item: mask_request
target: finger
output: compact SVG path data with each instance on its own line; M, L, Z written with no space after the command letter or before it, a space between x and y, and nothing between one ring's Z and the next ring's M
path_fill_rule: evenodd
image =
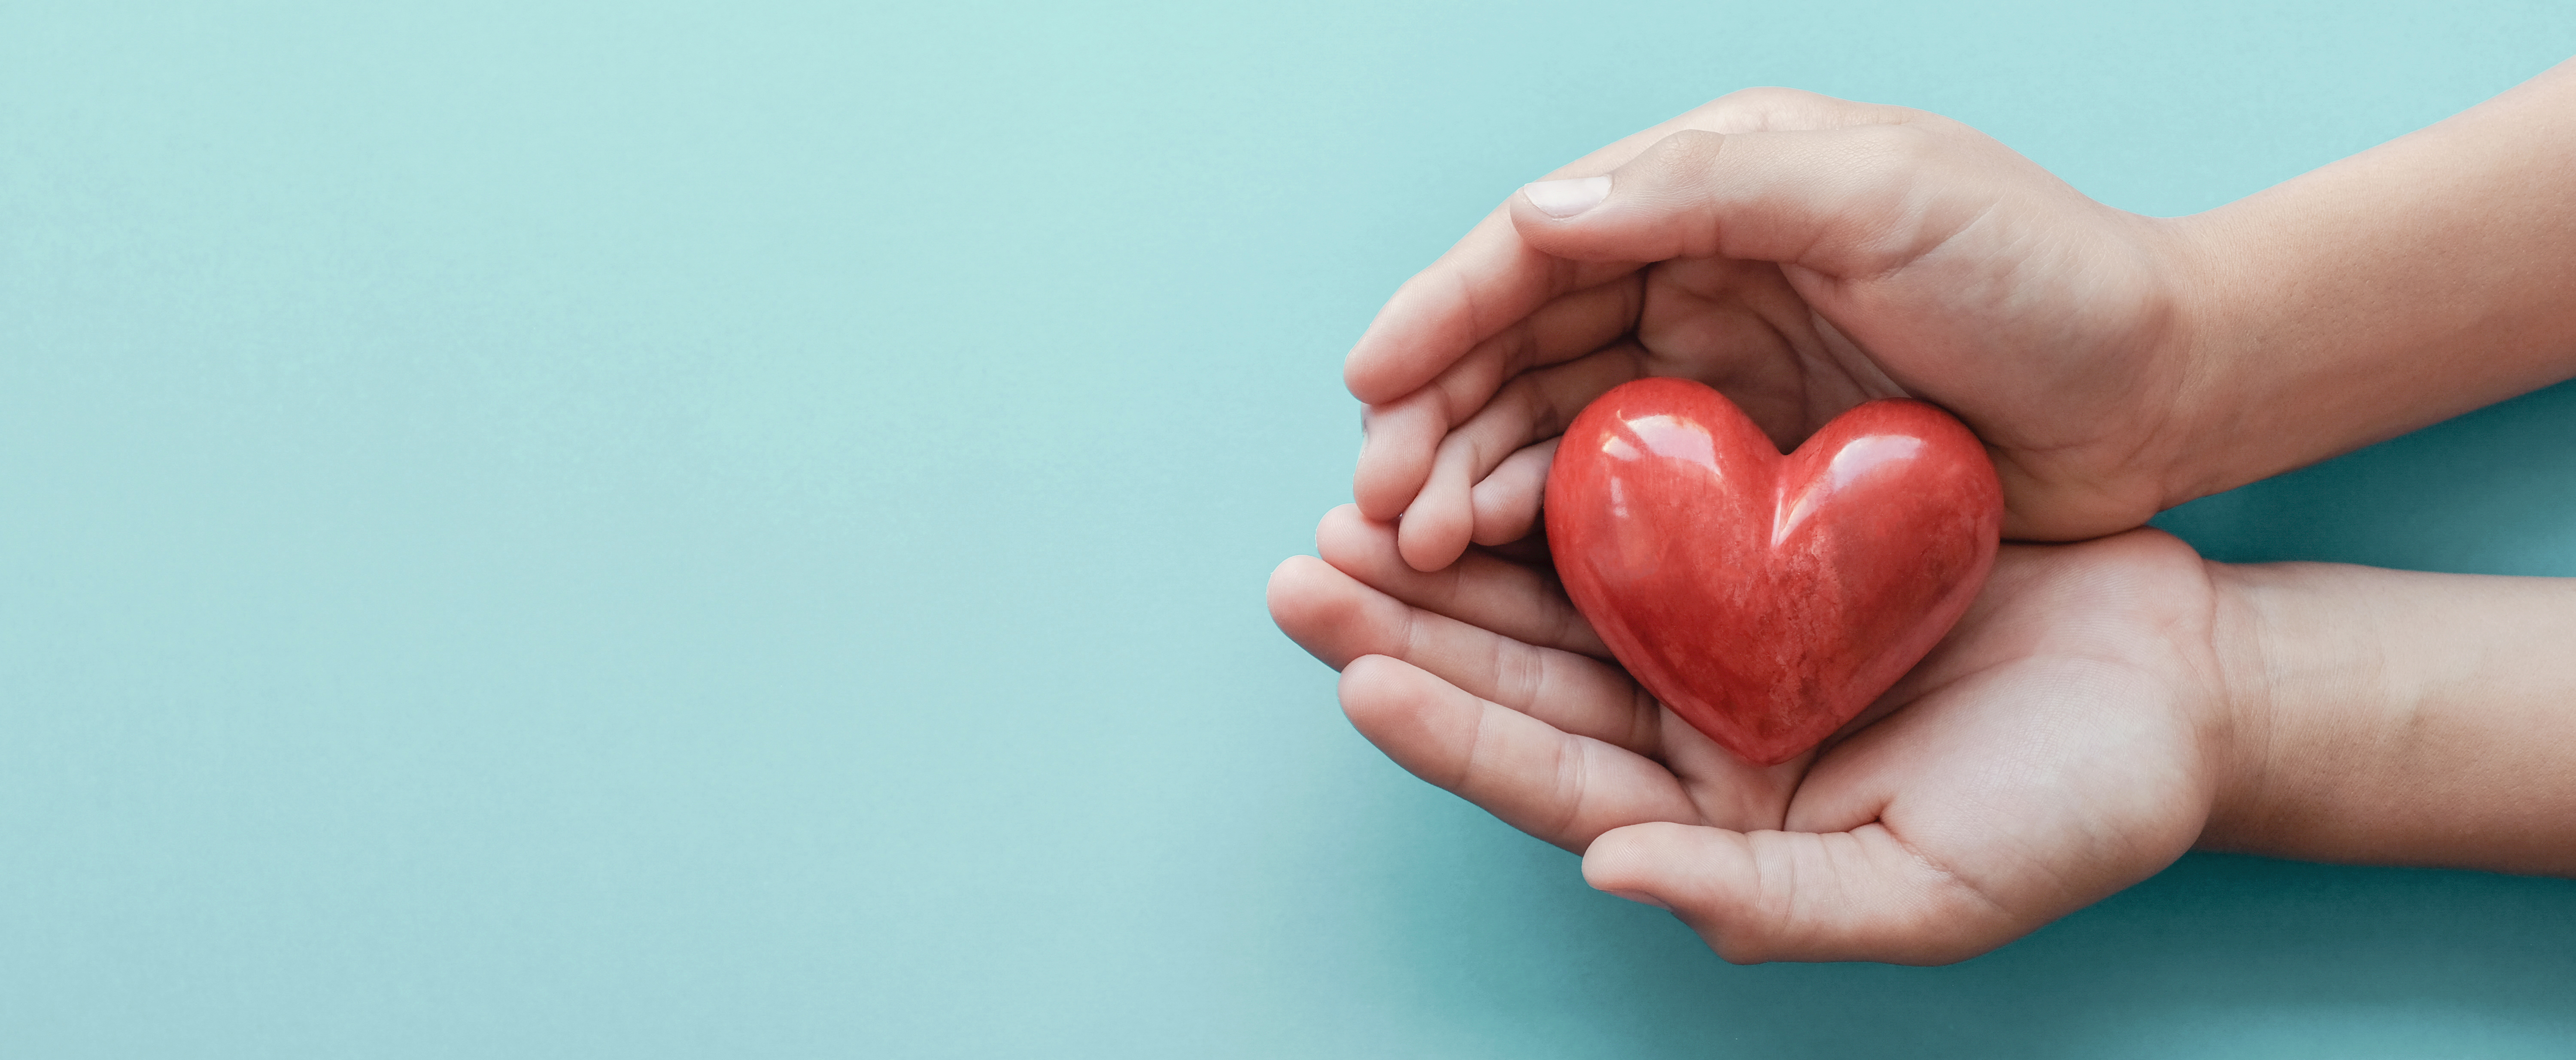
M1366 436L1354 480L1354 497L1373 518L1392 519L1414 500L1432 466L1433 453L1444 434L1482 409L1507 380L1529 369L1565 362L1597 351L1634 327L1643 297L1643 285L1633 276L1559 297L1526 318L1476 346L1427 385L1394 401L1371 407L1365 418Z
M1509 824L1546 841L1580 852L1605 831L1647 821L1696 821L1698 812L1677 779L1658 764L1605 742L1561 731L1534 717L1476 697L1419 668L1386 656L1368 655L1353 661L1343 672L1340 699L1354 727L1392 759L1418 777L1467 799Z
M1510 200L1511 217L1526 246L1552 257L1601 262L1720 257L1797 264L1835 278L1883 275L1931 250L1969 224L1991 204L1990 196L1941 194L1941 188L1983 186L1944 174L1956 159L1949 140L1928 120L1808 131L1723 133L1684 129L1667 136L1605 177L1531 185Z
M1395 528L1368 519L1354 507L1344 506L1329 512L1317 529L1318 550L1327 563L1363 583L1409 605L1480 627L1519 642L1608 660L1611 654L1588 622L1577 611L1554 578L1528 566L1474 553L1445 569L1425 574L1412 568L1398 554Z
M1522 638L1572 647L1587 646L1624 687L1634 687L1605 661L1610 657L1552 579L1514 564L1472 554L1451 570L1429 575L1414 571L1395 556L1389 528L1369 521L1347 505L1328 515L1318 533L1319 547L1331 564L1421 606L1499 628L1521 622ZM1737 828L1778 827L1812 754L1770 767L1750 766L1659 706L1646 694L1635 692L1630 714L1608 696L1586 699L1534 694L1526 704L1506 697L1501 705L1522 709L1566 731L1609 742L1659 760L1670 773L1692 779L1695 803L1704 823ZM1339 612L1316 619L1347 628L1361 624ZM1472 691L1487 679L1463 674L1457 682Z
M1549 255L1530 247L1514 228L1509 206L1498 207L1428 269L1407 280L1383 307L1345 360L1345 383L1354 396L1371 405L1386 402L1416 390L1476 348L1560 296L1599 285L1635 271L1639 263L1580 262Z
M1345 380L1352 394L1367 404L1384 403L1414 391L1454 363L1469 350L1561 294L1595 285L1629 272L1635 266L1599 259L1567 260L1526 242L1515 223L1522 196L1516 194L1430 267L1406 282L1375 318L1346 360ZM1920 113L1782 89L1757 89L1734 93L1613 143L1548 175L1550 179L1606 174L1674 132L1690 129L1729 133L1769 129L1814 129L1906 120Z
M1273 611L1284 632L1327 664L1346 669L1352 659L1370 655L1387 655L1429 672L1469 694L1530 715L1559 730L1608 742L1640 754L1654 755L1660 736L1662 709L1615 668L1584 656L1531 646L1449 618L1407 606L1312 558L1292 558L1273 579Z
M1430 476L1400 522L1400 544L1406 561L1418 570L1436 570L1457 559L1473 538L1474 517L1470 491L1509 455L1532 442L1560 434L1568 421L1588 403L1611 388L1644 375L1645 352L1632 343L1622 343L1567 364L1521 375L1440 443Z
M2037 927L2037 919L2018 915L1910 850L1882 824L1868 824L1850 831L1823 834L1774 831L1741 832L1654 822L1599 835L1585 855L1584 876L1593 887L1671 909L1729 962L1865 960L1907 964L1946 964L1985 952Z
M1363 407L1364 439L1353 480L1353 497L1360 509L1374 518L1387 521L1395 520L1414 499L1430 471L1434 454L1452 422L1444 394L1427 387L1390 402Z
M1471 502L1474 513L1474 542L1493 548L1523 539L1534 531L1541 513L1546 479L1561 438L1551 438L1513 453L1473 488Z

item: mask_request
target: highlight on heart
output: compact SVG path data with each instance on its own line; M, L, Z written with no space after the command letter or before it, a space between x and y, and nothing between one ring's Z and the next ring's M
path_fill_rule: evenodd
M2003 501L1994 469L1974 435L1945 412L1917 400L1879 400L1853 407L1786 456L1717 390L1685 379L1649 378L1623 384L1590 403L1567 429L1552 461L1544 508L1549 549L1569 597L1621 662L1666 708L1753 765L1775 765L1813 748L1867 708L1951 629L1983 584L1997 548Z

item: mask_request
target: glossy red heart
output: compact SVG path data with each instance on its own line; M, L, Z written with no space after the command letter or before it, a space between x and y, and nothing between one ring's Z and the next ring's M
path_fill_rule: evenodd
M1911 400L1875 400L1843 413L1786 456L1728 399L1696 381L1653 377L1618 386L1586 407L1569 426L1554 458L1543 505L1551 552L1568 594L1628 671L1676 714L1743 759L1762 766L1786 761L1820 743L1872 703L1941 640L1969 606L1993 565L2002 515L2000 482L1979 441L1964 425L1934 406Z

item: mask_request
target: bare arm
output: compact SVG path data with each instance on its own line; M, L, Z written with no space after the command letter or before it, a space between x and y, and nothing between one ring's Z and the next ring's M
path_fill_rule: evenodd
M2168 490L2167 505L2226 489L2368 444L2576 375L2576 61L2571 61L2460 115L2182 223L2200 260L2198 305L2202 392L2184 397L2181 419L2201 442Z
M1775 90L1741 92L1612 145L1509 200L1439 262L1399 290L1352 352L1346 378L1369 409L1354 498L1373 519L1399 520L1407 563L1436 571L1474 542L1496 544L1525 534L1553 436L1575 409L1616 383L1641 374L1692 377L1725 391L1785 447L1864 399L1902 394L1934 401L1963 417L1990 446L2006 487L2008 537L2071 541L2136 527L2156 511L2395 435L2576 374L2576 61L2443 122L2195 218L2144 218L2101 206L1967 126L1925 113Z
M2324 564L2214 565L2154 529L2063 546L2006 546L1979 605L1883 704L1894 712L1807 758L1760 770L1737 761L1636 689L1545 573L1478 553L1448 572L1418 573L1400 557L1394 528L1344 507L1318 528L1321 556L1291 559L1272 580L1271 606L1284 631L1344 673L1340 694L1354 724L1402 766L1546 840L1582 852L1593 886L1671 909L1731 961L1864 959L1936 964L1981 953L2152 874L2194 846L2298 858L2576 875L2576 579L2439 575Z
M1635 688L1544 574L1467 550L1529 532L1555 429L1593 394L1635 374L1686 375L1722 388L1786 445L1859 400L1899 392L1938 400L1979 429L2005 477L2013 537L2092 539L2175 505L2576 375L2576 62L2455 118L2200 217L2145 219L2096 205L1971 129L1925 114L1773 91L1738 94L1569 167L1565 183L1517 196L1391 302L1352 354L1348 379L1371 413L1352 508L1327 518L1318 559L1294 559L1274 577L1270 603L1282 629L1344 673L1342 699L1355 724L1403 766L1584 857L1593 885L1671 909L1731 960L1953 960L1989 949L2157 871L2192 846L2295 857L2576 875L2576 580L2489 578L2311 564L2211 565L2153 529L2060 546L2007 547L1979 605L1884 705L1895 712L1805 761L1758 772L1733 762Z
M2576 876L2576 580L2432 574L2326 564L2212 565L2220 600L2217 637L2239 711L2231 782L2222 790L2201 845L2310 860L2448 866Z

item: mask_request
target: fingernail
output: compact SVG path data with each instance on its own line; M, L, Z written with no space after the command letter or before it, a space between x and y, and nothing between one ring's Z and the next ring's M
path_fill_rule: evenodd
M1603 176L1534 182L1524 186L1522 192L1535 207L1553 217L1562 218L1570 217L1596 206L1606 198L1612 183L1612 177Z

